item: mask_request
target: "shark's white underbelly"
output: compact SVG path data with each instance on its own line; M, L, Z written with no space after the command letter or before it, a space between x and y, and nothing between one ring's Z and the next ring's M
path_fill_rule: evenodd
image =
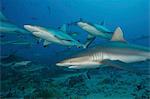
M109 39L112 37L108 34L104 33L97 29L93 27L83 27L84 31L85 30L90 34L94 36L97 36Z
M51 34L46 34L48 35L43 35L43 37L42 38L50 42L56 43L60 43L60 42L56 37Z
M93 27L84 27L82 28L91 34L92 35L96 35L94 36L99 35L103 33L101 32L95 28Z

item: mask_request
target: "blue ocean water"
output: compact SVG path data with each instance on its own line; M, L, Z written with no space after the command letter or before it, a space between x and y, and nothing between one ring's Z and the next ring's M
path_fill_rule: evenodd
M1 57L8 56L8 58L4 59L6 63L14 63L12 64L7 64L7 67L2 66L1 75L2 81L1 85L5 87L0 88L1 90L1 97L18 97L16 98L25 97L31 98L36 97L46 97L50 99L52 97L60 99L77 98L101 99L105 98L114 99L120 99L120 96L125 97L125 99L147 99L150 97L149 82L149 77L132 73L131 74L127 71L119 71L111 68L102 70L95 70L88 71L90 78L85 76L85 71L87 76L87 70L67 70L63 68L59 68L55 66L56 62L62 60L76 52L84 49L74 47L69 49L65 46L57 44L50 44L48 47L44 48L42 43L37 44L35 39L32 35L28 35L20 36L6 33L4 37L1 37L1 41L23 40L34 43L30 46L6 44L7 45L1 45ZM114 31L117 26L121 27L124 34L125 38L129 43L149 47L149 37L150 29L149 31L150 15L149 13L150 9L150 4L149 0L1 0L0 10L10 22L16 25L22 29L25 24L37 25L45 27L50 27L56 29L64 24L68 24L77 21L81 19L85 20L91 23L95 23L99 24L104 21L104 25L112 31ZM15 59L21 59L31 61L33 62L32 65L38 65L32 68L27 68L27 72L31 70L31 72L27 73L24 66L17 69L16 67L11 68L11 65L15 64ZM80 33L76 39L81 42L85 42L87 36L87 32L76 26L69 25L67 31L70 32L71 31ZM103 43L108 41L100 38L96 38L91 46L94 45ZM119 88L112 85L115 83L123 84L123 87ZM124 93L124 91L128 91L130 88L123 90L120 89L127 87L131 87L132 91L128 93ZM150 65L146 61L145 63L141 63L141 65ZM61 93L58 92L61 87L62 89ZM114 95L115 91L120 93ZM133 86L132 86L128 83L133 83ZM44 68L40 65L47 66ZM79 81L79 85L75 84ZM49 85L49 89L45 88ZM138 86L140 86L140 90L139 91ZM10 71L10 74L6 73ZM57 93L53 93L54 90ZM139 93L143 93L140 96ZM100 77L103 78L105 79L100 79ZM57 81L60 82L62 83L57 83ZM97 86L98 88L92 87ZM11 59L9 57L11 54ZM7 62L8 60L12 62ZM12 83L16 82L16 84ZM103 82L103 86L101 85ZM109 92L113 92L109 94Z

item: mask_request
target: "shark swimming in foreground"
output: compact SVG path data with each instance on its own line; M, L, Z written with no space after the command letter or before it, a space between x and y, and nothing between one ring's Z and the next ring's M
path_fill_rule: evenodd
M24 28L31 32L32 32L33 35L41 39L44 39L45 40L43 44L44 46L45 47L51 43L55 43L67 46L74 46L86 48L86 45L82 44L76 40L71 37L71 36L67 34L65 28L63 27L59 30L50 28L46 28L38 26L26 25L24 25Z
M104 26L104 22L103 22L100 24L92 24L88 22L84 21L81 19L79 20L81 21L75 22L81 29L85 30L88 34L87 40L88 38L89 42L91 39L91 43L96 37L99 37L110 40L112 38L113 32L108 29L105 27ZM124 39L120 39L121 42L125 42Z
M106 44L101 45L90 49L88 49L85 51L80 53L73 57L62 61L57 63L56 65L59 66L71 68L76 69L94 68L97 68L105 65L106 66L111 66L120 68L124 68L125 67L121 67L120 63L124 65L127 64L136 62L143 61L150 59L150 48L146 48L141 46L129 44L130 43L117 42L123 39L123 32L122 32L120 27L118 27L114 33L110 42ZM115 40L116 42L114 42Z
M9 21L2 13L0 10L0 33L11 34L28 34L29 32L21 28L20 28L14 24L13 24L10 22Z

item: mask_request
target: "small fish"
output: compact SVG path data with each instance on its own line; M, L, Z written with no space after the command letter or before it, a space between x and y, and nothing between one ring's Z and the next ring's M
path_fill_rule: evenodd
M4 38L6 36L4 35L0 35L0 38Z
M22 62L18 62L14 63L13 67L24 66L25 66L31 63L31 61L20 61Z
M21 45L28 46L32 46L33 43L25 41L21 41L17 40L19 41L13 40L15 41L2 41L1 40L0 45L5 45L9 44L14 45Z

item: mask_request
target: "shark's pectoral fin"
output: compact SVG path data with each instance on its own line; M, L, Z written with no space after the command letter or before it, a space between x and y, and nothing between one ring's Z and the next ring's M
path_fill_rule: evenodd
M42 40L42 39L37 37L33 35L34 36L32 36L34 40L35 38L36 43L39 44Z
M45 40L43 44L44 47L46 47L50 44L52 43L50 42Z
M112 37L111 41L115 41L126 42L126 40L124 38L123 33L120 27L117 27Z
M90 44L94 41L96 37L92 35L89 34L85 43L85 46L86 48L89 47Z
M39 38L37 40L37 44L39 44L42 40L43 39Z

